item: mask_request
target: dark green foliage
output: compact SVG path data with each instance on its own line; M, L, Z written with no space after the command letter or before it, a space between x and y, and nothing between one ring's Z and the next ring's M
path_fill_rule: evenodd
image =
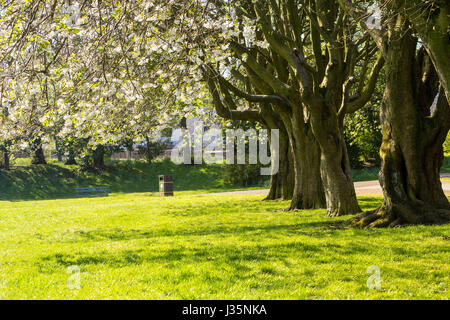
M10 168L10 151L9 149L11 145L11 142L9 141L0 144L0 168L2 169L9 170Z
M224 167L223 174L223 178L225 183L229 185L240 186L249 186L259 184L263 182L263 177L260 172L261 165L255 164L256 165L244 164L241 165L237 164L229 165Z
M86 147L86 152L85 150L84 155L81 159L81 168L86 171L101 171L105 169L105 158L110 156L114 153L124 151L120 145L99 145L93 148L91 147Z
M348 151L352 168L362 168L366 163L378 165L380 164L379 150L381 145L382 138L380 121L379 116L379 107L370 104L351 115L346 115L344 133L347 144Z
M224 181L227 185L240 186L248 186L260 184L264 182L265 177L261 175L261 164L249 164L248 161L249 153L249 149L248 140L245 141L246 157L246 164L237 164L237 155L235 151L235 155L234 164L225 166L223 172L223 177ZM257 124L251 122L243 121L232 121L228 124L228 128L233 129L241 129L245 131L252 129L258 130Z
M100 145L92 149L93 148L91 148L86 151L84 155L81 159L81 168L86 171L92 171L103 170L105 167L104 161L105 153L106 151L104 146Z
M163 154L168 149L168 145L162 142L158 141L153 142L148 138L147 137L145 145L139 145L138 148L139 154L145 157L146 161L150 164L154 159Z

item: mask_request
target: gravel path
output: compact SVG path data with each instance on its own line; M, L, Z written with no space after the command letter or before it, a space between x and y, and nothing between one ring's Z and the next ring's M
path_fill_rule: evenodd
M374 181L356 182L355 185L356 192L358 196L382 196L382 190L377 180ZM267 195L270 189L259 189L257 190L247 190L228 192L211 193L191 195L179 195L182 196L190 196L213 195ZM450 183L442 183L443 189L446 194L450 195ZM444 178L450 177L450 174L442 174L441 177Z

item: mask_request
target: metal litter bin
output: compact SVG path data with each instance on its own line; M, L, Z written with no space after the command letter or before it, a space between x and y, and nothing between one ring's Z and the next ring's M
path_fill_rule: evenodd
M160 196L163 197L168 196L172 196L174 195L173 190L173 176L171 175L160 175L159 178L159 188Z

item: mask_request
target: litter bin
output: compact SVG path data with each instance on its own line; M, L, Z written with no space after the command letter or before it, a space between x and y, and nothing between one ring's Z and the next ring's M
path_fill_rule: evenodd
M173 190L173 176L171 175L160 175L159 178L159 189L160 195L161 197L168 196L172 196L174 195Z

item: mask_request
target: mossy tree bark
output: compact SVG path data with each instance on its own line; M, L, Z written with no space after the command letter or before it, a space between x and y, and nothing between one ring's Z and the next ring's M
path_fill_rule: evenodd
M295 93L292 98L282 103L273 104L274 109L281 117L288 132L289 138L289 143L292 155L294 180L294 187L292 200L287 210L324 208L326 206L324 190L321 177L320 166L320 149L315 137L312 132L310 125L305 119L304 115L305 109Z
M347 150L343 134L343 118L338 113L339 107L325 102L320 97L313 99L317 101L310 104L311 116L311 127L320 147L320 169L322 180L325 190L327 206L327 216L332 217L339 216L361 212L357 199ZM342 98L342 96L337 95L334 99Z
M448 102L450 103L450 60L449 56L450 48L450 2L447 0L435 0L431 1L413 0L388 0L384 0L383 4L395 14L404 15L408 20L422 42L433 62L445 93Z
M409 23L403 15L391 19L384 52L386 59L386 89L382 110L383 132L383 141L381 149L382 167L380 174L380 181L384 195L384 203L374 211L364 213L350 222L360 228L379 227L392 227L413 224L440 224L450 222L450 205L441 185L439 173L443 158L443 144L450 128L450 107L442 89L434 111L431 107L439 89L438 77L431 60L423 49L417 50L418 39L413 36Z

